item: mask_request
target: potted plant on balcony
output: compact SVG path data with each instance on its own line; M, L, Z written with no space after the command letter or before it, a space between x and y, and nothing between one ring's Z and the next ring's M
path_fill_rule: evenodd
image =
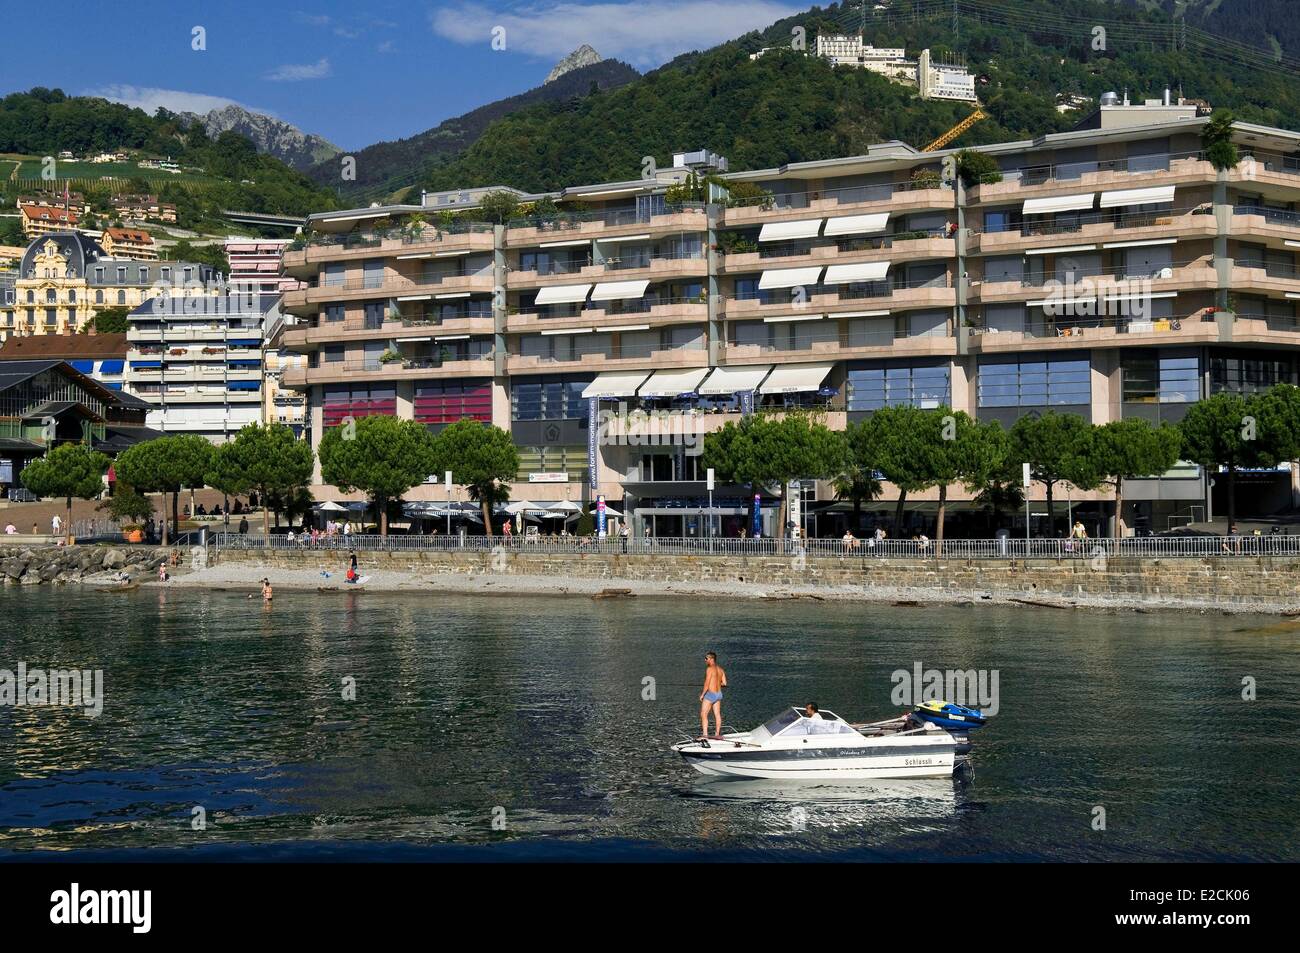
M938 171L932 168L919 168L914 171L911 176L911 181L913 188L920 189L925 189L940 188L942 183L941 177Z
M383 353L379 358L380 364L387 364L403 360L403 356L396 350L390 348Z
M426 221L422 214L416 213L409 218L406 225L405 233L407 238L413 240L418 240L424 232L426 225Z
M955 156L957 173L966 189L982 183L991 184L1002 181L1002 175L996 161L989 155L964 148Z

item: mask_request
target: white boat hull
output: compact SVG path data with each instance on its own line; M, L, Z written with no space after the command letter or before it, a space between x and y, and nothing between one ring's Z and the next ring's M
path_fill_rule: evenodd
M674 749L699 773L711 777L795 780L859 780L951 777L956 765L956 741L947 733L935 730L922 733L881 738L812 738L809 742L777 743L762 746L746 743L747 734L710 741L707 747L697 742L675 745Z

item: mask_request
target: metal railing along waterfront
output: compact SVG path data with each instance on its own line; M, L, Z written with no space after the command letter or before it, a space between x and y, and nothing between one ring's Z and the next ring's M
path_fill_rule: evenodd
M259 536L215 533L211 542L219 550L430 552L527 552L573 554L592 553L671 556L711 556L794 557L915 560L940 559L949 561L1015 559L1088 560L1281 556L1300 557L1300 535L1277 534L1222 536L1188 534L1116 538L1074 539L1063 538L947 539L940 544L928 539L819 538L802 540L724 537L608 537L548 535L416 535L335 534L314 539L307 534Z

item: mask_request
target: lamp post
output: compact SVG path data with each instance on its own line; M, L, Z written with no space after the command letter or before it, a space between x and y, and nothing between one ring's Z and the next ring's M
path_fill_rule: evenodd
M452 472L448 469L445 473L445 486L447 497L447 511L446 516L447 536L450 537L451 531L451 511L450 513L451 504Z

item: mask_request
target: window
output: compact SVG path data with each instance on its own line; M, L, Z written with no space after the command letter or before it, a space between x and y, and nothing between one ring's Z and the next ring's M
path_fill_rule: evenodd
M330 264L325 266L321 283L325 287L337 286L344 286L346 273L344 264Z
M1087 360L1056 359L1048 361L1000 362L980 363L978 371L978 407L1033 407L1086 405L1090 403L1090 366Z
M171 275L171 268L163 266L160 270L160 276L163 281L170 281Z
M126 281L127 270L125 266L116 268L117 280L118 284L124 284Z
M331 304L326 306L324 313L325 320L328 322L342 322L345 318L345 307L341 304Z
M102 304L105 302L104 293L102 289L97 289L95 293L95 304Z
M914 406L924 408L933 408L950 403L950 371L947 364L930 366L850 366L847 373L847 410L852 411L873 411L888 406Z
M77 294L75 289L68 289L68 299L69 303L75 303L77 300Z
M341 344L330 344L323 347L323 360L327 363L339 363L344 361L345 357L345 345Z
M56 303L57 297L56 289L52 288L46 288L45 300L47 304L51 304Z
M462 383L453 381L418 385L415 390L414 409L414 419L419 422L429 424L451 423L464 418L490 423L492 419L492 404L491 385L487 382Z
M557 376L551 377L528 377L511 380L512 420L519 421L541 420L573 420L584 419L587 414L587 401L582 396L582 391L595 379L590 376Z
M385 318L386 301L373 301L371 302L366 302L364 306L364 328L368 330L377 330L381 328Z
M47 327L54 327L57 323L57 309L53 308L47 308L45 311L45 323Z
M35 303L35 294L32 289L28 289L26 293L26 301L29 305Z
M1158 352L1142 351L1123 354L1121 366L1124 402L1173 404L1194 402L1199 398L1200 382L1199 361L1195 356L1185 357L1160 356Z
M377 288L382 286L384 278L384 261L381 259L370 259L363 262L363 284L365 288Z
M519 448L519 477L522 482L527 482L529 474L553 473L562 472L566 473L570 482L586 481L587 475L587 452L584 446L525 446Z
M1296 370L1293 358L1268 354L1212 354L1209 362L1210 390L1212 394L1223 392L1250 394L1266 390L1278 383L1296 383Z

